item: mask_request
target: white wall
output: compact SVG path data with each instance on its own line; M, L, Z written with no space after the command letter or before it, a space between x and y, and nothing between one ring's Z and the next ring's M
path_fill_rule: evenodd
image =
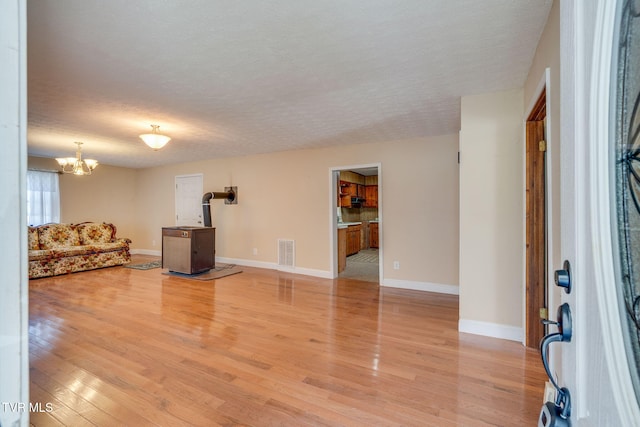
M141 170L135 180L138 209L136 233L132 236L134 248L145 250L160 250L161 227L174 224L174 179L176 175L203 173L205 191L221 191L227 186L238 186L238 205L226 205L221 201L213 201L211 205L213 224L216 228L217 256L239 263L251 262L259 266L272 267L277 260L277 238L296 240L296 272L328 277L331 266L331 234L334 228L329 217L334 210L330 172L332 167L379 163L381 167L381 225L384 256L384 281L391 286L430 289L434 285L441 285L457 294L458 280L458 194L457 135L445 135L436 137L281 152L242 157L206 160ZM393 261L400 261L400 270L392 269ZM258 248L258 254L254 256L252 248Z
M524 245L523 214L523 96L522 89L505 92L463 97L461 102L460 163L460 309L459 331L468 332L516 340L522 340L522 290Z
M0 283L0 404L0 424L4 426L28 425L29 380L28 361L28 295L26 226L26 199L20 195L25 193L26 157L26 4L24 0L0 2L0 91L0 139L3 151L0 161L0 239L3 247L0 265L2 276ZM26 411L18 409L17 403L27 404Z
M213 225L216 229L216 254L220 261L270 268L277 267L277 238L295 239L296 243L296 272L329 278L331 267L331 215L336 209L332 207L330 169L361 164L380 164L382 173L379 182L381 194L380 209L382 241L384 254L384 284L388 286L458 293L458 135L445 135L436 137L281 152L232 158L212 159L138 170L100 165L90 177L60 176L62 222L105 221L116 223L119 236L132 238L132 250L144 253L161 253L161 227L175 225L174 183L176 175L203 173L204 191L221 191L228 186L237 186L239 204L226 206L221 200L213 200L211 206ZM29 157L29 167L56 170L55 160ZM393 270L393 261L400 261L400 270Z

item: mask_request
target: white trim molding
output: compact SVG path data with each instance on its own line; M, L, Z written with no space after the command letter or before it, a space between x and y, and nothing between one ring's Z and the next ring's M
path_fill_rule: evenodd
M491 337L508 340L522 342L524 334L523 328L514 326L472 320L464 319L459 319L458 330L459 332Z
M159 250L139 249L131 249L130 252L133 255L143 255L158 256L162 256L162 252Z
M243 266L259 268L275 270L290 273L310 276L328 279L332 279L330 271L321 270L297 267L290 267L279 265L276 263L249 260L223 257L216 257L216 262L219 262L227 264L233 264Z
M0 425L7 427L29 427L29 303L29 286L27 248L26 187L27 153L27 11L26 0L0 1L0 77L0 139L4 153L0 159L0 190L3 196L0 200L0 230L4 250L0 262L2 277L0 284L0 400L3 406L0 412Z
M339 173L342 171L354 170L366 168L377 168L378 184L378 206L379 229L379 248L378 252L379 258L379 277L384 277L383 271L384 261L384 237L383 228L384 226L382 206L382 186L383 182L382 177L382 162L371 163L352 165L334 166L329 168L330 189L329 194L329 242L330 246L329 261L331 278L339 278L338 267L338 260L337 217L336 207L337 193L337 186L339 179Z
M383 287L388 287L421 291L455 295L459 295L459 286L453 285L441 284L425 282L411 281L395 279L383 279L380 284Z
M526 243L527 221L527 212L526 208L527 186L527 147L526 124L540 97L544 94L546 114L545 123L546 158L545 177L545 221L546 225L545 238L545 251L547 275L547 290L552 286L554 277L553 238L553 161L553 146L557 142L553 140L552 133L553 118L551 112L551 68L546 67L529 102L529 106L525 111L523 120L522 169L523 186L522 193L523 202L522 221L522 243ZM522 321L523 329L527 322L527 253L525 249L522 260ZM554 292L547 292L546 307L555 307ZM523 333L522 344L526 346L526 337Z

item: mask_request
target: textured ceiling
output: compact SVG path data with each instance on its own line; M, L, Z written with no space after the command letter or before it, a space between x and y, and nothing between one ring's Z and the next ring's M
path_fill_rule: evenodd
M71 156L75 149L74 141L84 141L83 154L106 164L137 168L210 158L234 156L313 147L395 140L459 132L460 125L460 96L512 89L523 85L551 5L551 0L242 0L232 1L210 0L28 0L28 154L42 157ZM153 123L173 139L164 149L154 152L141 142L137 135L148 132Z

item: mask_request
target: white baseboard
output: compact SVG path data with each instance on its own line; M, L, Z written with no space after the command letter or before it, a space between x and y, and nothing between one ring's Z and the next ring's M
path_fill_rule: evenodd
M304 268L280 266L276 263L260 261L222 257L216 257L216 262L228 264L268 269L316 277L332 279L330 272L322 270ZM162 252L158 250L140 249L131 249L130 252L133 255L143 255L162 256Z
M232 264L259 268L270 269L276 269L276 264L267 262L260 261L256 261L241 259L230 258L224 257L216 257L216 262L227 264Z
M420 282L394 279L385 279L381 282L381 286L405 289L417 290L422 291L439 293L455 295L459 295L459 286L424 282Z
M158 256L162 256L162 254L161 250L157 250L139 249L131 249L130 252L133 255L145 255Z
M289 267L281 266L276 263L265 262L261 261L256 261L223 257L216 257L216 262L220 262L228 264L233 264L252 267L269 269L291 273L331 279L330 272L322 270L294 267Z
M216 257L216 262L228 264L276 270L286 272L328 279L334 279L329 271L314 269L295 267L289 267L281 266L276 263L223 257ZM459 295L459 287L454 285L439 284L424 282L420 282L392 279L387 279L380 285L383 286L431 292L456 295ZM131 254L136 254L158 256L162 255L161 251L157 250L141 249L131 249Z
M487 322L464 319L459 319L458 331L460 332L497 338L521 342L523 342L524 333L523 328Z

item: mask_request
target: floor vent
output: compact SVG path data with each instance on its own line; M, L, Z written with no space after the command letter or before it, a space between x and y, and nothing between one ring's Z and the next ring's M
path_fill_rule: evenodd
M278 239L278 266L294 267L294 240Z

